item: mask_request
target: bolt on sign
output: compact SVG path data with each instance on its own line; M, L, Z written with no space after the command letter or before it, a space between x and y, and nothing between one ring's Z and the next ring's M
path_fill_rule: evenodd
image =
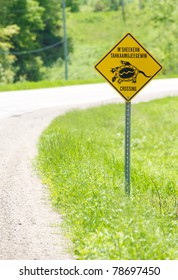
M142 88L163 68L150 53L129 33L128 33L95 65L95 69L114 87L127 102L132 100Z

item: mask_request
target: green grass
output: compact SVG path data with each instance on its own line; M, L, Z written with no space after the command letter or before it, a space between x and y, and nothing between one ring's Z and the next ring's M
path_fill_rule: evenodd
M55 81L45 80L37 82L20 82L12 84L2 85L0 85L0 92L6 91L23 90L33 89L48 88L63 86L69 86L71 85L86 84L96 83L105 82L99 78L97 79L79 80L57 80Z
M124 191L124 105L109 105L83 111L70 112L55 119L42 135L39 141L39 152L37 163L40 175L44 183L49 185L53 204L64 217L64 227L67 235L73 242L75 256L79 259L178 259L178 235L177 226L178 214L177 210L178 160L178 131L177 127L178 119L178 98L167 98L159 100L132 105L131 171L131 195L129 199Z

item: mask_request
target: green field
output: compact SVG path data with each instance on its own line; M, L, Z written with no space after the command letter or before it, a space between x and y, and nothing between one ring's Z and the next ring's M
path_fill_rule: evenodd
M121 9L117 11L106 11L95 13L97 12L86 11L78 13L67 13L67 33L72 42L73 50L69 55L69 79L77 80L98 78L98 75L92 69L99 59L115 45L126 33L130 32L163 66L163 70L157 77L168 77L177 76L178 72L177 64L174 62L178 60L178 50L176 42L177 31L177 7L174 7L174 12L171 11L171 5L169 5L170 11L163 9L161 11L151 5L147 4L145 9L141 11L138 8L138 1L126 5L125 10L126 17L124 22ZM48 72L49 79L55 79L59 77L64 77L64 67L59 60Z
M131 198L124 193L124 105L109 105L87 110L70 112L55 119L42 135L39 141L39 154L37 160L38 169L43 182L49 186L52 202L55 207L63 216L63 226L65 234L71 239L74 245L74 252L77 259L173 259L178 259L178 231L177 227L178 215L177 201L178 187L178 175L177 171L178 153L178 132L177 128L178 118L177 108L178 104L178 98L176 97L132 105L131 167Z

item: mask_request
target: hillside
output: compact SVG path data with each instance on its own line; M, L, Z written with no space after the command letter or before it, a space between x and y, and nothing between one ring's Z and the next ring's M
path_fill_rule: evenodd
M73 53L69 53L69 79L74 80L79 79L84 80L96 78L97 79L101 79L93 69L94 64L119 40L128 32L134 35L145 47L164 67L161 75L166 76L175 76L177 72L177 67L174 62L178 59L176 41L176 34L174 18L170 19L160 20L156 9L154 11L150 8L146 8L140 11L134 3L130 3L127 7L125 21L123 19L122 10L97 12L85 11L76 13L72 13L68 11L66 15L67 19L67 33L73 45ZM49 80L64 79L64 66L62 61L59 59L48 73ZM176 11L170 16L173 17L178 13ZM165 29L168 24L170 28ZM171 58L174 57L174 61Z

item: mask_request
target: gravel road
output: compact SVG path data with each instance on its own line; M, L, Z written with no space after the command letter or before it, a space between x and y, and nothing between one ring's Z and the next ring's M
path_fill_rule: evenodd
M110 102L123 102L123 100L105 84L97 85L66 87L48 90L30 91L23 91L4 93L0 93L0 260L43 260L47 259L52 260L64 260L75 259L71 252L72 245L64 236L60 227L61 219L60 215L51 208L47 187L43 186L32 166L32 161L37 153L36 145L39 137L42 132L48 125L55 116L65 113L68 110L75 107L85 108L87 107ZM167 96L178 95L178 79L166 79L168 80L156 81L139 94L138 98L135 98L134 103Z
M27 260L64 259L74 259L70 252L70 248L69 241L64 238L59 227L61 220L60 215L54 212L50 205L49 196L46 186L42 186L40 181L32 167L32 160L36 154L36 145L38 138L42 131L57 114L65 112L65 108L61 108L59 113L59 109L46 109L31 113L12 117L6 119L0 120L0 206L0 260Z

